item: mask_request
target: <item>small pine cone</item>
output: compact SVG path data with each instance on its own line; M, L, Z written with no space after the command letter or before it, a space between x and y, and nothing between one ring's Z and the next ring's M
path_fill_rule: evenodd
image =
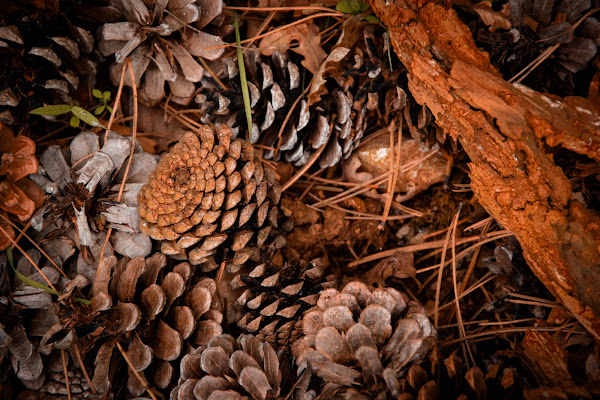
M197 133L187 132L183 138L168 154L164 155L150 179L150 183L142 188L138 197L142 231L154 239L161 241L161 251L178 259L187 260L194 265L201 264L204 271L216 269L221 261L228 261L228 271L235 272L249 259L258 260L260 248L273 232L273 228L277 227L278 205L282 190L273 170L255 156L252 145L243 139L232 139L232 131L222 124L216 131L207 126L201 127ZM229 260L225 255L225 249L231 249L234 254Z
M295 101L301 98L304 90L303 81L310 82L311 76L299 63L298 57L291 51L284 53L275 52L269 57L259 55L258 49L247 51L244 59L250 93L253 121L251 141L279 150L278 157L297 166L304 165L321 145L326 146L319 159L320 168L332 166L347 158L358 145L367 128L372 129L377 122L383 121L406 105L406 94L399 83L400 66L396 66L393 71L389 67L388 56L383 47L383 30L372 24L361 24L362 33L350 35L356 42L339 44L340 50L349 50L341 60L325 60L325 64L330 63L326 71L335 70L330 76L313 77L313 87L318 86L319 90L300 100L295 106L279 141L279 132ZM225 71L221 79L234 89L225 92L219 85L207 83L203 86L207 89L196 97L196 101L200 103L205 122L224 123L239 131L238 136L248 136L244 108L238 82L238 69L233 60L224 57L214 69ZM264 153L265 160L275 156L275 151L269 150Z
M92 322L107 329L102 335L109 338L100 345L94 343L94 337L81 338L96 345L95 364L92 382L99 393L106 393L118 387L113 355L117 341L121 343L133 365L149 385L164 389L175 383L178 377L174 365L192 346L205 345L211 338L222 334L222 314L214 307L215 283L210 277L193 281L193 269L187 262L168 269L166 257L159 252L146 259L139 257L126 263L113 256L103 260L98 267L98 272L92 288L92 306L94 313L99 312ZM126 385L132 397L141 395L145 390L142 384L130 370Z
M262 263L257 266L247 275L238 275L231 281L230 286L235 290L241 288L246 290L238 298L236 304L238 308L237 323L242 330L255 335L258 340L268 342L277 350L281 349L287 351L291 345L301 334L301 323L303 313L308 309L315 306L320 292L325 289L336 285L334 276L325 277L321 259L317 259L308 264L304 263L287 265L281 268L271 264Z
M395 399L400 395L399 372L421 362L435 345L437 332L427 317L422 306L415 302L407 302L403 294L392 288L369 290L363 282L355 281L349 283L340 291L328 288L322 292L314 309L305 313L302 327L304 336L293 344L293 353L300 368L308 366L323 380L322 398L374 398L380 393L387 393Z
M71 95L79 86L83 80L88 81L91 87L94 83L99 58L93 53L95 42L90 30L95 28L93 24L87 24L79 19L77 13L68 6L62 7L63 2L55 9L51 7L29 11L13 0L9 0L7 5L17 8L2 19L3 24L0 28L0 77L0 120L8 124L20 125L27 121L31 110L39 106L70 103Z
M99 32L99 48L104 56L115 54L115 61L110 68L110 76L115 85L119 84L124 61L131 55L136 86L139 88L140 101L152 107L165 97L165 82L169 83L171 93L170 100L180 104L192 98L197 84L204 76L204 69L196 58L217 59L225 49L206 49L223 44L222 38L201 30L222 13L223 0L203 1L185 1L169 0L157 2L143 2L139 0L118 0L114 2L122 14L121 21L103 25ZM129 76L125 74L125 84L131 87L132 83Z
M32 225L39 233L37 239L42 240L44 249L64 270L84 275L89 282L93 280L108 228L114 228L110 238L110 245L106 246L104 256L110 256L115 252L131 258L150 255L151 249L151 240L139 231L139 216L137 206L137 194L157 164L157 157L143 151L136 142L133 156L130 161L131 141L111 131L101 148L99 136L91 132L82 132L73 139L68 147L61 149L58 145L49 146L40 158L39 174L29 175L47 194L45 205L33 216ZM117 202L122 180L127 168L128 172L121 201ZM78 248L79 252L76 260L70 259L74 265L63 265Z
M27 176L38 171L38 161L35 156L35 144L31 139L21 135L15 136L10 128L0 123L0 205L1 215L6 218L10 215L14 216L21 222L29 221L35 210L43 202L43 192ZM15 235L12 227L4 218L0 217L0 226L6 233L0 233L0 252L13 244L6 235L14 239Z
M241 400L250 398L258 400L275 400L287 398L287 394L283 392L290 379L295 379L292 375L288 376L286 372L289 368L281 352L279 357L269 343L263 342L251 335L241 335L236 340L229 335L222 335L211 340L208 345L196 348L192 353L185 356L181 362L181 382L171 393L171 400L194 400L214 399Z

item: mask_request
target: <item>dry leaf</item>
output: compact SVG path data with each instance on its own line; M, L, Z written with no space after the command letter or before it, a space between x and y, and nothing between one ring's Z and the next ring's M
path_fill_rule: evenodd
M494 32L498 29L503 29L510 30L512 26L510 19L510 4L508 3L503 7L501 11L496 11L492 9L491 1L483 1L475 4L472 8L479 16L484 24L488 26L490 31Z
M269 35L262 39L259 46L262 55L270 56L275 52L284 53L289 49L303 56L305 59L301 62L304 67L314 75L318 73L320 67L327 55L320 45L321 37L317 25L312 24L304 24L296 25ZM291 47L292 41L297 41L299 45L296 47Z

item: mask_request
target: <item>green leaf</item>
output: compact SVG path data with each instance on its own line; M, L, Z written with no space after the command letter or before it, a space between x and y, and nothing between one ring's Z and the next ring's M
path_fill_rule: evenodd
M359 12L360 10L360 6L357 0L340 0L336 5L336 10L343 13L350 14L355 14Z
M55 295L60 296L60 293L53 289L36 281L30 279L15 269L14 265L12 251L12 246L7 249L7 256L9 263L14 271L16 276L22 281L27 284L33 287L37 288L42 289L48 293Z
M363 11L367 10L370 6L366 3L364 1L360 1L360 0L358 2L359 7L359 11Z
M75 128L79 127L80 121L81 120L74 115L73 115L70 120L70 126L74 127Z
M107 101L110 100L111 96L111 92L110 91L106 91L102 94L102 98Z
M99 115L103 112L106 107L107 106L103 105L98 107L94 110L94 113L95 115Z
M103 97L103 95L101 91L97 89L93 89L92 92L93 96L99 99L102 99Z
M94 127L101 127L102 125L99 121L93 114L82 108L77 106L73 106L71 111L74 115L75 116L83 121L88 124Z
M234 26L236 42L238 64L240 75L241 86L245 109L247 123L248 125L248 130L249 140L252 141L252 118L250 100L248 85L247 81L242 49L239 28L237 13L236 13L234 21Z
M363 18L368 22L370 22L375 23L380 22L380 19L374 15L367 15Z
M107 105L106 106L106 107L111 114L112 114L113 110L113 108L111 106Z
M38 115L51 116L55 116L69 113L73 107L68 104L61 104L59 105L55 105L40 107L30 111L30 114Z

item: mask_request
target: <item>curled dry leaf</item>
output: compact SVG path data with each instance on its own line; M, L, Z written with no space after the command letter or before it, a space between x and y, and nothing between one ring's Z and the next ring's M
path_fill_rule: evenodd
M397 201L406 201L422 191L427 189L432 185L443 181L446 174L448 161L439 150L439 145L430 145L424 141L403 137L400 146L400 165L394 165L398 170L396 184L394 191L399 193ZM364 183L389 171L392 157L397 158L396 154L398 147L398 141L395 135L394 150L392 154L389 135L381 135L372 140L367 142L356 150L344 166L344 172L347 178L354 182ZM382 190L386 190L387 182L382 185Z
M276 51L282 53L291 50L303 56L304 58L301 63L307 70L313 74L317 74L321 65L327 56L320 43L321 39L318 26L313 23L303 23L305 24L294 25L271 34L262 39L258 47L263 55L270 56ZM298 47L292 47L292 41L298 41Z

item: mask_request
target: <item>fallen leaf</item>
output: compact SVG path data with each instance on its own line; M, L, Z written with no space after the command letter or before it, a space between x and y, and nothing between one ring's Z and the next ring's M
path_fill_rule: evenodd
M503 29L510 30L512 26L510 19L510 12L508 7L503 7L501 11L497 11L493 10L492 5L490 1L484 1L474 5L472 8L479 16L484 24L488 26L490 31L494 32L498 29ZM508 3L505 5L510 6Z
M306 69L314 75L318 72L327 55L320 45L321 37L317 25L305 23L306 24L295 25L277 32L270 34L261 40L259 47L261 54L268 56L272 55L275 51L283 53L289 49L303 56L304 58L301 63ZM299 46L291 48L292 41L297 41Z

